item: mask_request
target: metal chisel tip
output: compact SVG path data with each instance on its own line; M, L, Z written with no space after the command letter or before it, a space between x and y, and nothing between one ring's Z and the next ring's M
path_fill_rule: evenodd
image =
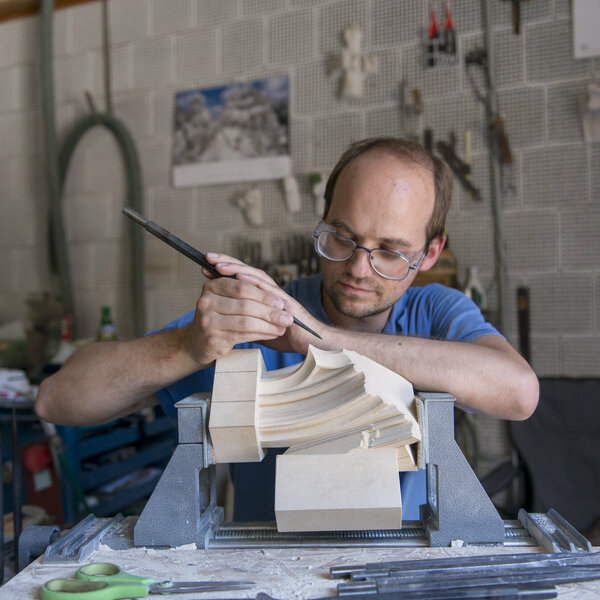
M129 207L125 207L122 212L126 216L137 222L139 225L145 226L149 221L136 211Z

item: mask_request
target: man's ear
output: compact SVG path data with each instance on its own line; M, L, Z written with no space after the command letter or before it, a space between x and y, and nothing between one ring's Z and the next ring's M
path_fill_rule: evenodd
M421 271L426 271L430 269L434 266L438 259L445 245L446 241L446 235L442 235L436 237L430 242L427 254L423 260L419 269Z

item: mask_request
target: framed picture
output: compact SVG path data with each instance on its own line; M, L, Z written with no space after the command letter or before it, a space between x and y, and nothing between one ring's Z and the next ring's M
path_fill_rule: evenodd
M280 179L292 173L289 146L288 110L289 106L289 80L286 75L213 88L176 92L175 103L173 154L173 185L179 187L240 181L254 181L270 179Z

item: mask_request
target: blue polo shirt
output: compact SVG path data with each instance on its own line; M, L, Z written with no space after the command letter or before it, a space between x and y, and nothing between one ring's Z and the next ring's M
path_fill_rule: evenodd
M388 334L441 340L470 342L484 335L500 335L494 327L485 321L478 307L460 291L436 283L423 287L410 287L392 308L384 332ZM285 450L270 449L261 463L247 463L233 464L231 470L235 490L234 517L235 521L271 521L275 519L274 504L275 456ZM192 374L160 391L156 394L161 405L168 414L175 416L174 403L196 392L211 392L215 369L209 368ZM296 299L317 319L331 325L321 301L321 276L319 274L291 282L285 289L287 293ZM401 484L403 507L403 520L419 520L419 505L426 503L425 469L401 474ZM304 354L278 352L253 343L236 345L236 348L260 348L267 370L278 369L304 361ZM161 331L175 329L190 324L194 316L193 310L169 324Z

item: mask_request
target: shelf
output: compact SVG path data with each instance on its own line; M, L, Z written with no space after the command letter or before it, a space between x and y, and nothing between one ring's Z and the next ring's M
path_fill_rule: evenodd
M172 454L174 446L174 441L172 437L168 437L157 442L152 441L149 445L142 450L138 451L133 457L125 461L107 464L89 472L81 471L79 476L82 487L85 491L93 489L103 484L121 477L126 474L159 461L164 460Z
M160 478L160 473L151 479L134 487L128 488L117 492L108 499L101 499L99 505L91 507L93 513L98 517L104 517L113 516L117 513L122 511L127 507L140 500L142 500L150 495L154 489Z
M141 417L129 417L96 427L59 427L58 431L63 440L66 457L74 477L65 477L62 482L64 515L66 523L73 523L84 517L82 496L97 496L99 504L89 507L97 516L111 515L134 503L149 496L161 475L122 489L118 488L111 494L101 494L98 488L148 467L156 467L161 473L177 444L177 423L165 415L158 407L155 420L146 421Z

